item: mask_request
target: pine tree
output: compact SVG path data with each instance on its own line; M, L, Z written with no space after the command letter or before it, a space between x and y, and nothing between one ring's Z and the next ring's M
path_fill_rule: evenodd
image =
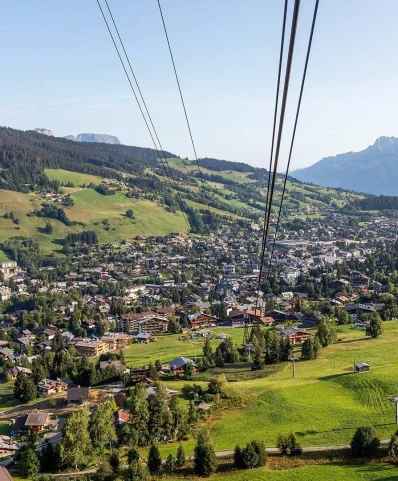
M198 434L197 443L195 447L194 454L194 468L195 474L203 476L209 476L215 472L217 468L217 460L215 454L214 448L211 441L210 437L207 431L203 428Z
M180 444L177 450L175 462L176 467L179 468L183 467L185 465L186 459L185 453L183 448L181 444Z
M40 465L39 459L36 451L30 447L26 448L20 454L20 458L18 462L18 469L21 476L25 478L34 478L39 471Z
M144 385L139 384L136 388L136 391L132 397L130 411L130 416L134 423L135 430L136 430L138 439L137 440L139 446L144 446L147 444L149 437L148 426L149 416L147 397L147 393Z
M203 347L203 353L204 357L208 364L209 365L211 365L213 362L213 357L214 355L213 350L209 337L206 337Z
M159 449L156 445L152 444L149 451L148 456L148 460L147 462L148 468L151 473L155 473L158 472L162 464L162 460Z
M173 458L172 454L169 454L166 460L165 466L165 470L166 474L170 475L174 473L176 466L174 456Z

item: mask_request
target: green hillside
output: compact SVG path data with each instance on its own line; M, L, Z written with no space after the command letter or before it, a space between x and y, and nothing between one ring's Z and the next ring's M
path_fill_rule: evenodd
M0 243L17 235L37 240L44 253L61 253L63 240L68 233L95 230L100 242L129 240L138 235L165 235L171 232L188 231L198 234L209 234L217 224L242 220L260 222L264 211L268 175L266 171L246 164L214 159L200 159L201 176L195 161L178 158L169 153L167 172L173 179L167 177L155 150L105 144L84 144L54 137L46 137L36 133L0 128ZM349 202L362 199L363 196L345 191L304 184L289 178L286 188L283 213L284 220L310 217L319 218ZM69 225L49 217L38 217L35 213L47 204L64 209ZM272 211L276 213L280 204L283 176L278 173ZM63 205L63 196L69 194L73 202L72 206ZM133 219L126 217L126 211L131 209L135 215ZM190 225L189 229L181 208L183 204ZM44 229L49 222L53 231L47 234ZM101 193L101 187L113 191ZM0 251L0 259L5 259L5 253Z

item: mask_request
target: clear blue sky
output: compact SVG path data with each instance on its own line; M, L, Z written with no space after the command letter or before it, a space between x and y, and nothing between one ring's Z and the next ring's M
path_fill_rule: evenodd
M0 77L0 124L20 129L49 128L58 136L83 132L109 133L118 136L123 143L151 147L151 143L107 32L95 0L2 0L0 7L1 72ZM268 165L283 0L163 0L162 4L199 155L246 162L259 166ZM321 0L292 169L311 164L325 156L365 148L381 135L398 135L396 116L398 108L398 64L396 57L398 42L398 0ZM109 0L164 147L179 155L193 157L159 15L156 0ZM302 0L298 37L285 139L289 136L298 91L314 0ZM282 167L286 159L287 141L281 156Z

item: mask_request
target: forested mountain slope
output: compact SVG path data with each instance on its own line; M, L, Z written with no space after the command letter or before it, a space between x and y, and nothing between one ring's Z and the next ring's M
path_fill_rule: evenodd
M195 161L180 158L169 152L165 152L168 161L158 161L158 153L154 149L99 143L82 143L62 138L47 136L31 131L24 132L8 128L0 128L0 242L12 237L19 236L36 239L46 252L61 251L66 234L87 231L95 231L100 242L128 240L138 235L161 235L182 230L209 235L220 222L259 222L264 210L268 175L266 171L243 163L208 158L200 159L201 174ZM289 178L283 210L285 218L301 216L319 216L328 210L338 208L361 197L353 193L303 184ZM273 210L276 213L281 198L282 176L278 175Z

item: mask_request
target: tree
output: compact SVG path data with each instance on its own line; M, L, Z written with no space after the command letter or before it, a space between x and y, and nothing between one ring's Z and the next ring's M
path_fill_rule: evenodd
M267 459L267 455L264 444L261 442L253 440L249 443L242 449L238 446L235 447L234 454L234 463L236 468L241 469L252 469L258 467L265 466Z
M34 478L39 471L40 465L39 458L36 451L32 447L28 447L20 453L20 458L18 462L18 469L21 476L25 478Z
M150 477L148 471L148 470L141 462L137 460L130 464L128 468L124 471L123 476L123 480L128 481L149 481Z
M388 449L388 455L393 458L396 459L398 456L398 431L396 431L394 435L391 438Z
M47 223L44 229L45 233L49 235L51 235L53 232L53 228L51 224L49 223Z
M175 462L175 466L178 468L182 468L185 465L186 459L185 453L183 448L181 444L180 444L177 450Z
M254 336L252 344L253 344L252 362L251 369L254 370L261 370L264 366L264 359L265 341L263 335L260 340L258 338Z
M33 380L28 378L26 375L21 372L17 374L16 380L14 386L14 395L26 403L31 401L37 397L37 389L36 385Z
M337 338L336 329L334 321L325 316L321 320L318 326L317 332L316 334L322 346L322 347L326 347L331 344L335 342Z
M140 457L140 456L138 452L135 448L131 448L128 452L128 456L127 454L129 464L133 464L135 461L139 461Z
M184 377L188 379L192 377L193 373L193 368L191 363L189 362L184 365Z
M319 340L318 337L314 336L315 337L310 337L303 342L301 352L301 358L307 360L316 360L319 354L321 345Z
M194 450L194 470L195 474L203 476L209 476L215 472L217 468L217 460L215 454L214 448L209 435L204 427L199 433L197 439L197 443Z
M147 464L148 468L151 473L155 473L158 472L162 464L162 460L159 449L157 445L152 444L149 451Z
M338 322L338 324L342 325L349 324L351 320L350 316L347 311L344 311L346 310L339 308L341 309L336 309L336 315Z
M117 441L116 431L114 423L114 414L111 402L108 401L99 405L90 417L89 428L89 432L93 448L103 453L109 443Z
M168 329L167 327L168 332L172 333L173 334L177 334L181 332L181 327L179 323L178 323L176 319L170 319L168 325Z
M275 364L280 362L281 356L281 337L278 332L272 330L268 330L265 335L266 353L266 360L268 363Z
M125 216L131 219L134 219L135 217L134 213L132 209L128 209L126 212Z
M145 446L147 443L149 438L148 425L149 416L146 387L140 383L136 388L135 392L131 399L130 414L131 419L134 420L134 426L137 433L137 440L139 446Z
M67 467L75 467L76 470L80 466L84 466L88 463L90 454L92 448L88 429L89 421L89 416L88 409L85 409L71 413L66 421L61 442L60 443L60 457L63 465Z
M216 377L211 379L211 380L208 384L208 393L216 395L216 394L223 395L225 394L225 392L227 384L227 380L225 374L223 374Z
M213 362L213 357L214 355L213 350L210 339L209 337L206 337L203 347L203 354L206 361L208 365L211 365Z
M155 384L156 390L155 394L149 395L147 400L148 406L148 410L149 416L147 425L148 431L149 440L153 443L161 440L164 434L163 425L165 416L165 412L167 408L166 402L167 396L166 391L164 386L157 383Z
M288 435L279 434L277 440L277 447L281 454L288 454L292 456L302 454L302 449L299 443L295 434L291 433Z
M383 327L382 320L379 314L377 313L369 313L371 314L366 314L363 316L363 320L368 322L368 324L366 328L366 334L371 337L373 338L377 338L379 336L383 333Z
M167 475L170 475L174 473L176 466L175 460L172 454L169 454L166 460L165 467L165 471Z
M372 426L364 426L358 428L355 433L352 439L351 444L351 448L353 457L371 457L375 455L380 444L380 439L377 437L375 428Z

